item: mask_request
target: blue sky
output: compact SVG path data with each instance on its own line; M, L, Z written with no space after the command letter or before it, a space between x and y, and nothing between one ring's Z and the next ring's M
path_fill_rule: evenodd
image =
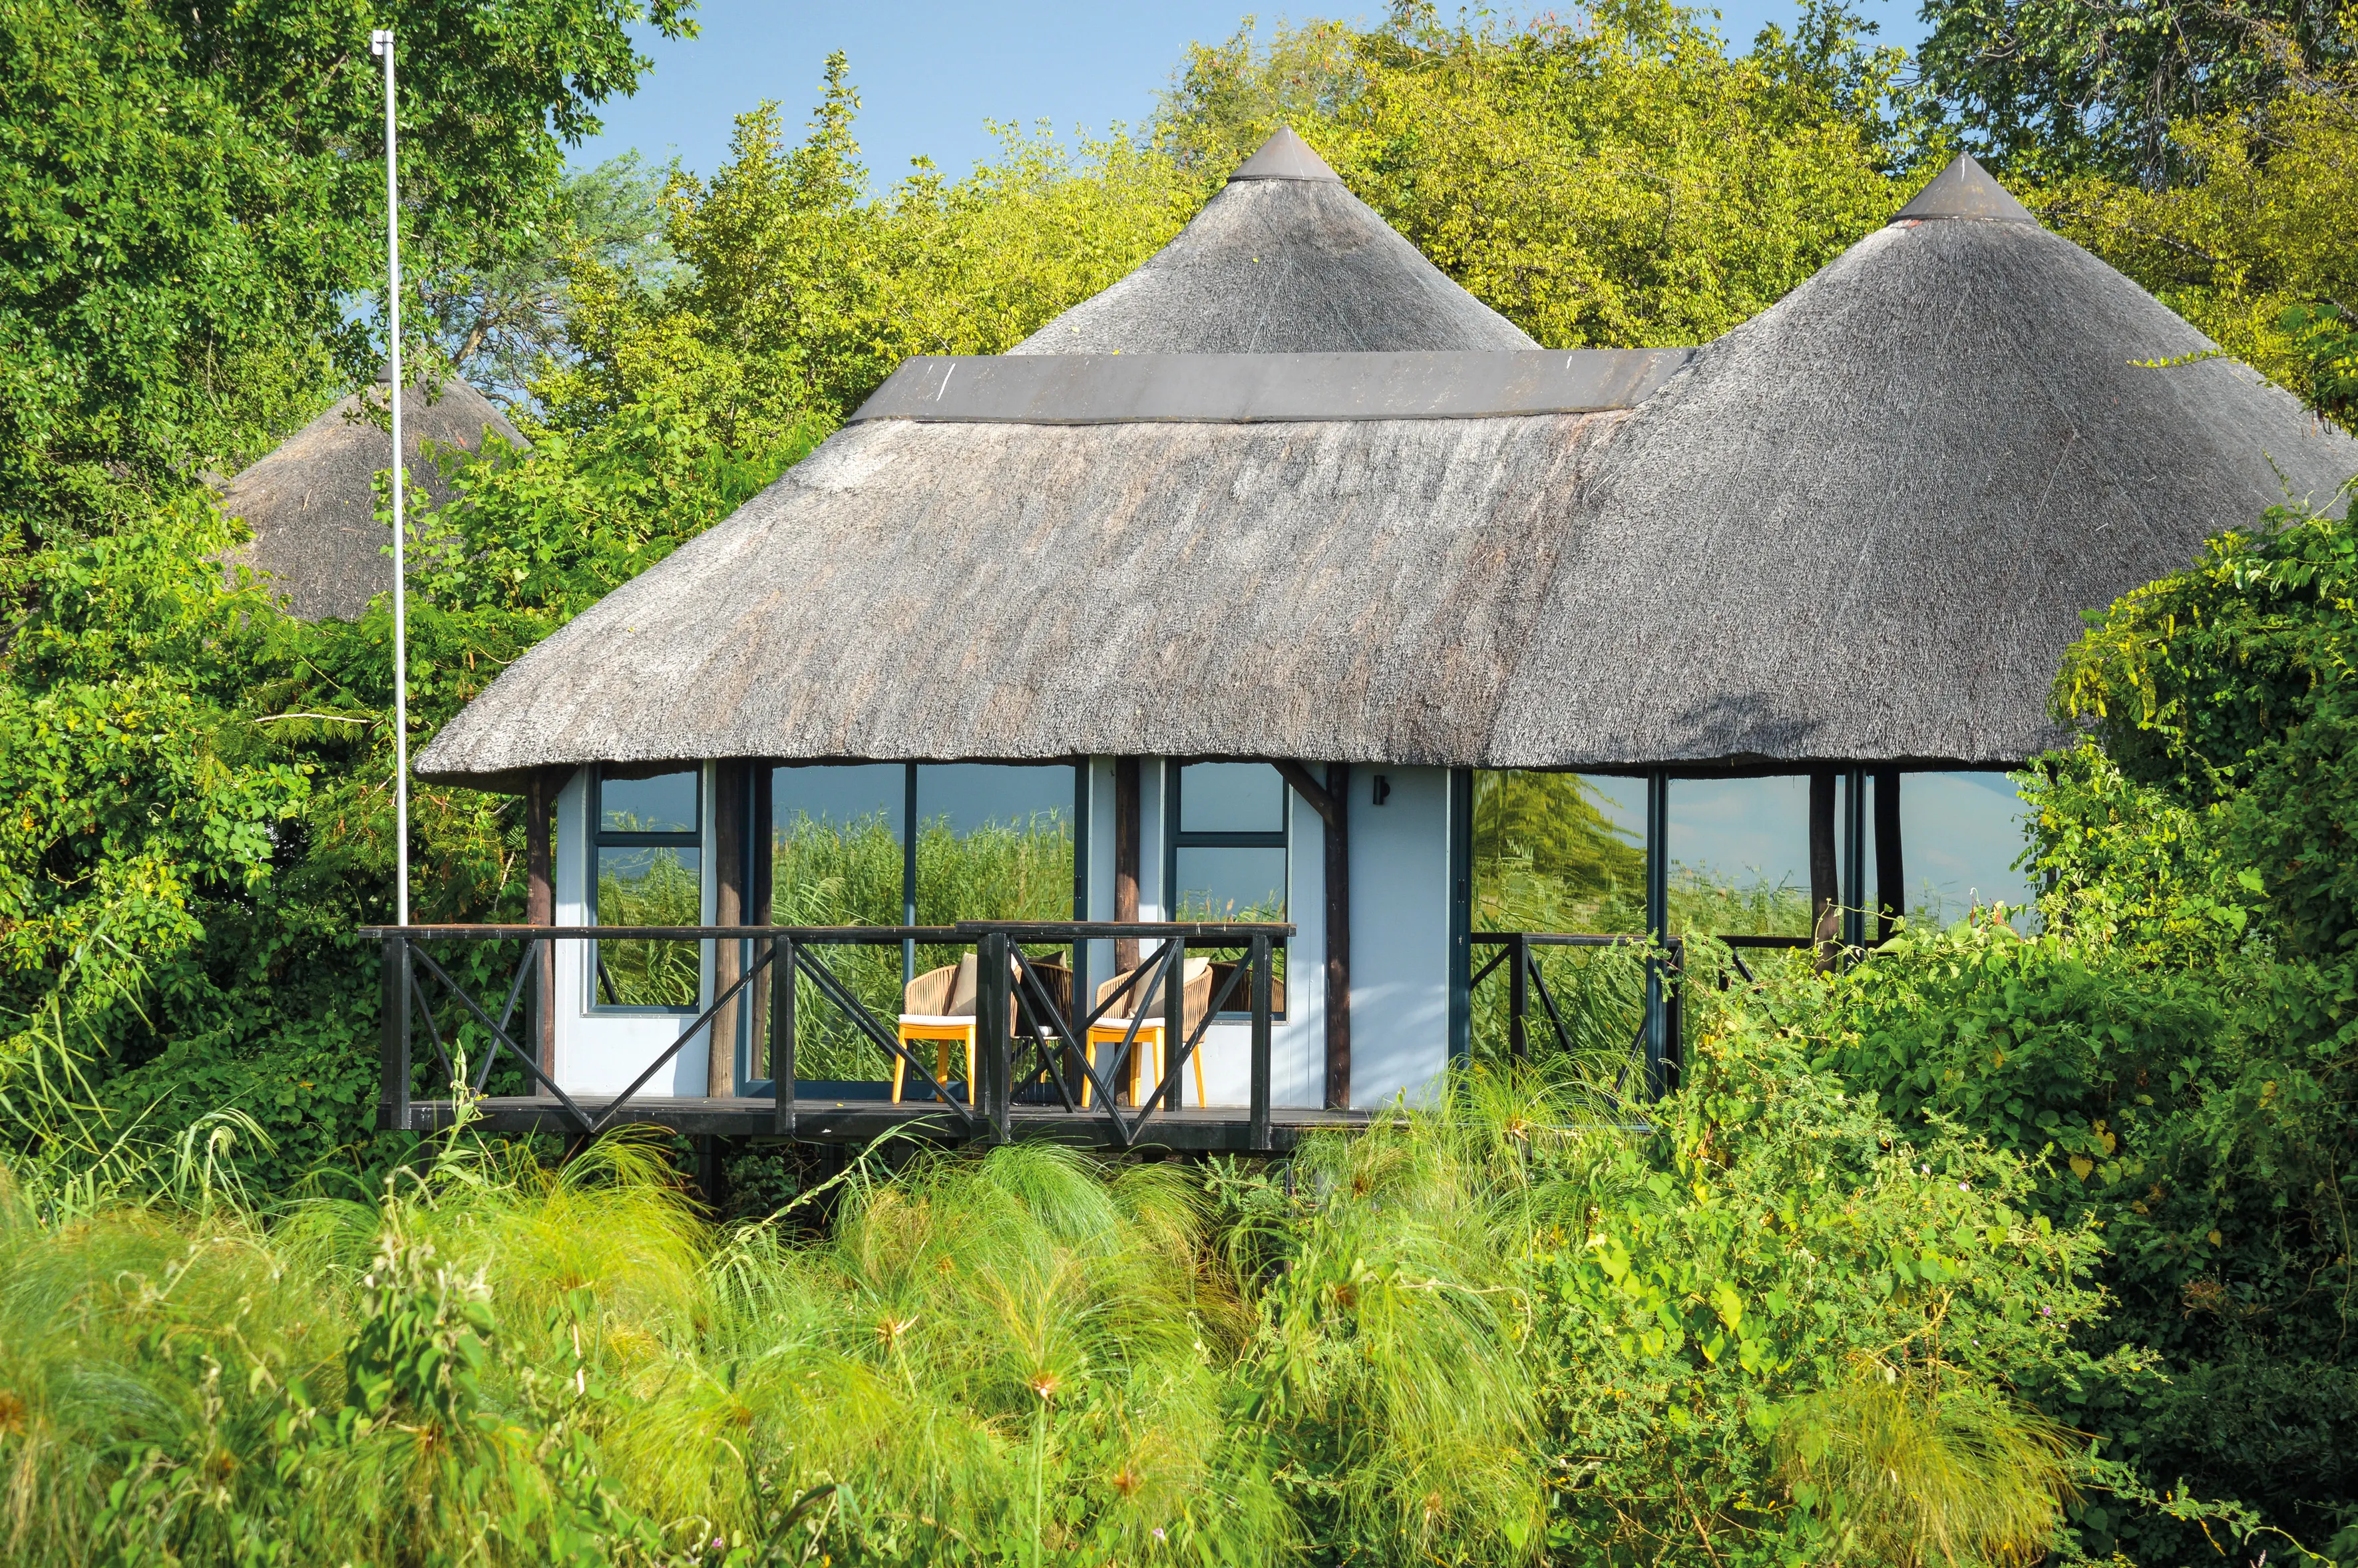
M995 5L912 0L853 5L797 0L704 0L699 38L671 43L640 28L641 49L655 64L637 95L605 107L606 132L574 152L574 161L587 165L632 148L656 165L676 154L692 172L708 176L725 160L734 117L764 98L779 99L796 126L817 99L824 59L832 49L845 49L863 103L857 131L873 177L887 185L924 153L955 177L992 153L985 121L1048 122L1060 135L1144 121L1188 42L1227 39L1248 11L1238 1L1163 0L1152 5L1009 0ZM1768 21L1789 21L1797 8L1786 0L1744 0L1721 7L1723 34L1740 49ZM1911 8L1892 0L1864 0L1887 41L1912 43L1921 31ZM1298 13L1366 21L1385 7L1339 5ZM1499 5L1491 13L1507 21L1562 7ZM1260 10L1265 30L1288 12Z

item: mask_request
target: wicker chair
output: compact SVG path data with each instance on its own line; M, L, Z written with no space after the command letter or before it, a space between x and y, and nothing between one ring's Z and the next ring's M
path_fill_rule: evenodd
M969 1101L973 1098L977 1062L978 1023L976 1014L979 967L976 956L968 953L956 965L942 967L916 977L904 989L903 1007L898 1021L898 1037L904 1048L914 1042L929 1040L936 1044L936 1080L947 1087L952 1046L962 1045ZM897 1054L893 1059L891 1098L895 1104L903 1100L907 1061ZM1010 997L1011 1033L1014 1026L1015 1003Z
M1129 995L1118 1005L1123 1015L1103 1017L1088 1030L1092 1061L1102 1044L1118 1048L1129 1033L1134 1014L1138 1018L1137 1035L1128 1063L1128 1097L1132 1105L1141 1104L1161 1084L1166 1053L1166 1005L1163 986L1141 981L1135 991L1152 990L1152 996ZM1215 967L1206 959L1188 959L1182 972L1183 1026L1191 1036L1210 1005ZM1097 989L1096 1000L1100 1006L1121 990L1138 970L1113 977ZM1206 1102L1206 1094L1200 1051L1191 1058L1199 1105ZM1083 1106L1090 1104L1091 1085L1083 1081Z

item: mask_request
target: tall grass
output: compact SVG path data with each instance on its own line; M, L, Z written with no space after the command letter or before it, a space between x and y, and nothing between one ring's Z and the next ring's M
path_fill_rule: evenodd
M1635 1217L1684 1205L1695 1236L1722 1226L1743 1162L1600 1127L1602 1105L1531 1076L1460 1074L1442 1112L1387 1115L1361 1135L1311 1138L1288 1165L1133 1163L1039 1144L957 1153L874 1147L797 1209L753 1225L717 1227L679 1186L658 1142L610 1137L559 1169L460 1130L373 1192L255 1200L204 1172L207 1146L128 1139L66 1152L27 1129L69 1125L64 1076L8 1069L0 1170L0 1560L28 1564L789 1563L1533 1563L1574 1498L1559 1402L1568 1388L1643 1388L1646 1362L1579 1382L1564 1356L1627 1326L1618 1293L1562 1294L1603 1230L1641 1238ZM1963 1378L1886 1408L1846 1390L1787 1408L1787 1486L1823 1499L1844 1549L1908 1563L2020 1555L2052 1512L2063 1478L2039 1432ZM1692 1316L1679 1256L1636 1260L1619 1278L1673 1281L1659 1311ZM1733 1375L1674 1355L1670 1411ZM56 1179L93 1147L115 1151L103 1186ZM1616 1472L1616 1507L1647 1508L1645 1478ZM1920 1195L1907 1183L1891 1218L1915 1225ZM1668 1542L1689 1529L1677 1511L1647 1524Z

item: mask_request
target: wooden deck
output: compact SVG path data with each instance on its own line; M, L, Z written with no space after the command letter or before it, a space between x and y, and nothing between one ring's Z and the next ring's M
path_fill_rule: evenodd
M938 1102L799 1098L795 1103L795 1140L819 1142L864 1142L897 1129L950 1142L970 1138L959 1117ZM625 1102L609 1125L655 1125L682 1134L773 1138L772 1102L763 1098L641 1098ZM1255 1152L1247 1107L1187 1107L1156 1113L1137 1134L1134 1147L1205 1152ZM1016 1104L1009 1108L1009 1136L1013 1139L1048 1139L1083 1146L1107 1147L1114 1142L1113 1124L1101 1110L1068 1111L1060 1105ZM477 1103L479 1124L492 1130L575 1134L579 1129L564 1107L551 1098L491 1098ZM1365 1128L1376 1112L1278 1107L1271 1108L1269 1142L1262 1152L1283 1152L1312 1130ZM409 1128L421 1132L444 1130L453 1119L452 1101L415 1100L409 1106ZM576 1101L593 1120L606 1109L602 1100Z

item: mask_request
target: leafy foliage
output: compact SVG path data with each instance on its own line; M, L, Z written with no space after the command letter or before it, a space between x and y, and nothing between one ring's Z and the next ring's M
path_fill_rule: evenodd
M269 434L315 411L332 374L358 381L373 369L365 325L343 316L343 296L366 292L381 266L383 92L377 66L363 46L375 18L364 5L212 0L165 8L143 0L36 0L0 17L0 176L10 236L0 263L0 524L17 541L86 530L147 491L190 486L200 467L258 454ZM556 180L559 141L594 131L596 104L633 87L644 63L630 49L623 24L644 16L673 35L685 27L676 0L588 0L560 8L427 0L403 7L400 23L404 198L412 204L414 262L426 272L531 247ZM13 572L0 587L12 599L25 589Z
M1650 1130L1579 1125L1572 1103L1477 1076L1444 1115L1400 1114L1365 1136L1314 1141L1287 1169L1098 1162L1045 1145L924 1157L873 1149L786 1215L717 1232L687 1203L650 1144L610 1138L559 1172L460 1133L368 1198L162 1202L189 1151L146 1144L118 1188L81 1194L55 1182L64 1164L18 1157L0 1173L0 1460L14 1478L1 1525L13 1561L737 1563L1009 1563L1350 1561L1790 1563L1838 1556L1844 1487L1785 1495L1764 1437L1869 1351L1919 1377L1938 1360L1955 1432L1987 1444L2024 1423L2003 1389L2061 1354L2061 1336L2096 1305L2081 1279L2094 1241L2025 1213L2021 1166L1950 1132L1913 1140L1795 1059L1791 1041L1728 1013L1693 1089ZM1946 1509L1950 1540L1989 1544L1970 1509ZM2059 1476L2022 1476L2051 1501Z
M1346 182L1450 276L1549 347L1700 343L1762 309L1887 218L1903 200L1879 109L1900 56L1864 44L1872 28L1836 5L1805 7L1797 34L1765 31L1750 55L1731 58L1697 14L1644 5L1597 6L1585 25L1542 20L1517 29L1440 26L1426 10L1405 8L1390 27L1357 34L1329 24L1280 31L1265 49L1248 27L1222 47L1193 47L1156 124L1156 140L1186 168L1223 176L1282 121L1291 120Z
M2095 170L2150 190L2169 184L2183 167L2170 133L2180 121L2244 113L2266 103L2290 81L2351 62L2352 38L2347 9L2327 0L2212 5L2175 1L2125 7L2090 0L1931 0L1923 12L1931 27L1919 56L1926 118L1960 121L1970 146L2017 172L2052 175Z
M2144 285L2226 349L2347 425L2349 391L2335 380L2346 374L2347 348L2336 349L2340 306L2358 288L2342 239L2342 217L2353 199L2351 150L2358 142L2358 107L2353 104L2347 70L2305 79L2241 113L2190 115L2169 127L2169 152L2181 177L2168 185L2147 185L2100 177L2061 178L2033 199L2051 224Z

